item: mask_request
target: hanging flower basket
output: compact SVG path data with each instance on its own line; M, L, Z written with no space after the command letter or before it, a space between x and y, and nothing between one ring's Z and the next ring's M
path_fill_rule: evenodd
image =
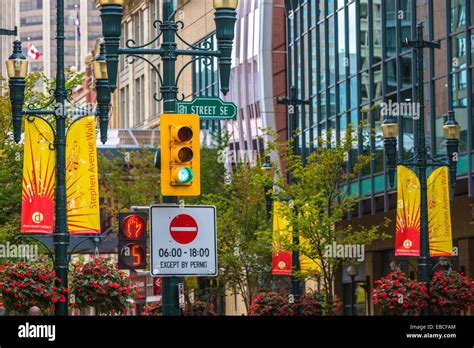
M117 269L116 265L110 262L110 260L102 257L97 257L88 262L78 262L73 264L74 270L70 287L74 300L71 306L75 308L82 309L90 307L95 307L97 314L119 314L124 313L133 305L130 301L133 295L132 290L132 282L127 274Z
M469 309L469 307L474 306L474 282L469 278L461 274L454 271L449 272L440 270L435 272L430 283L430 289L431 305L439 314L448 315L457 314L461 311Z
M162 314L162 308L161 301L157 301L157 302L150 303L143 307L142 314L144 316L161 316Z
M319 316L323 315L325 303L325 298L323 294L315 291L312 291L302 296L299 305L300 315L307 316Z
M0 291L4 305L9 314L18 315L27 315L30 308L33 306L39 307L44 315L52 314L54 311L54 305L58 302L66 302L67 289L58 289L55 284L56 280L60 281L56 276L55 272L48 265L26 261L13 262L9 261L5 261L0 267Z
M324 293L316 291L310 291L302 296L298 304L299 310L300 315L307 316L335 315L337 311L341 308L342 304L341 300L335 295L332 301L326 299L326 295Z
M295 313L295 304L290 304L288 300L288 296L284 296L280 294L273 292L266 292L264 293L259 293L256 297L252 302L249 312L249 316L293 316Z
M373 303L381 306L384 314L391 315L420 315L425 308L427 307L429 295L426 287L423 283L412 280L403 272L397 270L376 281L376 286L373 290Z

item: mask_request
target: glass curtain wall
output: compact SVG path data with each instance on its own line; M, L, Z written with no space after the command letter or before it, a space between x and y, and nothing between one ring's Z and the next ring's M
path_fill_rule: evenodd
M461 136L459 174L471 174L472 122L473 65L471 56L474 49L474 0L441 0L437 1L407 0L286 0L287 19L288 71L288 87L296 85L298 98L310 100L310 105L296 107L297 126L299 130L297 151L305 157L313 150L318 138L327 134L328 129L332 129L337 140L343 137L349 123L356 129L362 120L365 125L359 135L359 142L354 147L354 153L371 152L375 155L371 165L360 174L359 180L351 185L352 193L370 197L374 204L376 195L386 194L389 190L384 173L381 103L399 102L411 104L416 96L416 81L413 52L411 48L402 47L402 40L415 38L417 21L425 22L425 40L441 40L441 50L426 49L424 77L427 145L434 156L443 156L446 152L442 127L449 109L454 110L462 129ZM413 155L414 137L414 121L410 115L400 116L399 156L407 159ZM373 213L376 205L371 204Z

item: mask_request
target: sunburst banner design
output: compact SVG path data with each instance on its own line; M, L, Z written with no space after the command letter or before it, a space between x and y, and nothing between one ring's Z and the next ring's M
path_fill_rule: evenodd
M67 210L68 228L70 234L100 234L100 228L99 187L98 184L98 165L96 143L96 121L94 116L87 116L78 120L71 125L68 131L66 146L66 176L67 198Z
M281 202L277 201L273 201L273 239L272 274L275 275L291 276L292 270L292 252L285 250L285 244L291 243L291 231L288 220L283 216L281 211L283 207Z
M25 123L25 132L24 155L22 189L21 233L52 234L54 226L54 199L56 156L54 149L52 145L54 141L54 132L46 121L37 117L30 117Z
M405 166L399 165L397 168L397 215L396 228L395 251L395 256L420 256L420 250L420 182L415 172Z
M448 167L440 167L431 173L427 180L428 192L428 210L430 257L452 256L453 247L452 240L452 232L450 208L449 187L448 185L449 181Z
M278 201L273 201L273 238L272 275L283 275L292 276L292 251L287 249L286 245L292 244L292 227L286 218L282 214L283 203ZM299 242L301 247L300 251L300 272L312 272L319 271L319 267L316 262L305 255L301 254L301 251L309 247L309 241L300 235Z

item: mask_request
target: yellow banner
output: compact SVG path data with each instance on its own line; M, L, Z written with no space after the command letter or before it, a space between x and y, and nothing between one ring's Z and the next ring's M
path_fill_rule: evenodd
M273 251L272 274L277 275L291 275L292 265L292 251L287 249L285 246L292 243L292 227L288 221L283 215L284 203L278 201L274 201L273 206ZM317 263L303 254L302 251L309 246L307 240L300 235L299 241L300 245L300 272L312 272L319 271L319 267Z
M49 124L44 120L38 117L29 117L25 122L24 162L23 167L22 198L21 233L29 233L52 234L54 226L54 203L55 181L56 156L53 145L54 141L54 134Z
M419 256L420 252L420 182L415 172L404 166L400 165L397 168L397 214L396 229L395 252L395 256Z
M448 167L440 167L431 173L427 180L428 192L428 209L429 231L430 257L448 256L452 256L453 247L452 242L452 233L450 209L449 186L449 180Z
M100 234L100 216L99 199L98 176L98 165L96 143L96 121L94 116L88 116L74 122L68 130L66 146L66 175L67 197L67 206L68 228L70 234Z
M288 221L283 215L282 209L284 209L283 203L278 201L273 201L273 236L272 269L272 275L284 275L291 276L292 272L292 251L287 249L285 245L291 244L291 227Z
M320 269L318 263L300 252L300 266L301 272L307 273L310 272L310 273L319 272ZM306 248L309 248L309 241L304 238L300 236L300 242L302 251Z

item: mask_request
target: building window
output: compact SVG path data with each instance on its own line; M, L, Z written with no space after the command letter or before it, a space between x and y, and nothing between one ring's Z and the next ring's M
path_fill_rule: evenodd
M151 0L150 5L150 26L149 24L150 30L150 35L151 39L154 39L159 33L159 25L157 21L156 28L155 28L154 24L159 18L159 0ZM158 47L158 40L153 43L153 47Z
M134 40L137 45L145 43L144 42L144 17L143 12L144 11L140 10L134 15L133 19L134 25Z
M121 104L120 113L120 127L125 129L129 128L129 94L128 96L129 91L129 87L125 85L120 91L120 100Z
M143 113L143 109L142 109L144 104L142 100L142 96L144 92L143 87L143 75L135 80L135 101L134 99L135 105L135 123L137 126L142 124L143 120L144 120Z

